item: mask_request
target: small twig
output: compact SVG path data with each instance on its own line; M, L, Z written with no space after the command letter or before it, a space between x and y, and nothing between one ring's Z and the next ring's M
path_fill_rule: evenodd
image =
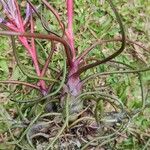
M53 13L57 20L59 24L60 25L63 32L64 35L65 30L65 26L61 20L58 12L49 4L47 0L42 0L42 1L47 8Z
M28 86L32 88L36 89L40 91L40 90L39 86L37 86L33 84L28 83L21 81L12 80L2 81L1 79L0 83L7 84L20 84L26 86Z
M28 0L26 1L28 2L30 6L36 14L38 18L39 18L44 29L50 34L50 33L53 34L57 36L60 36L50 30L49 28L48 30L47 24L49 24L41 13L41 16L39 13L32 3Z
M69 128L73 127L73 126L82 121L86 120L90 121L88 120L94 120L95 122L95 118L91 117L84 117L80 118L75 121L71 124L70 123Z
M49 54L45 64L42 70L41 75L42 76L44 76L48 68L48 66L51 61L51 59L53 55L55 49L55 45L53 41L52 40L51 45L52 43L51 50L50 54Z

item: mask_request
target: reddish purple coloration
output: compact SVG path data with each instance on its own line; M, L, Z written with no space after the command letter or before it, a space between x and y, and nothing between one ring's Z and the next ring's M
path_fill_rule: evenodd
M66 34L68 39L68 42L70 46L73 58L72 59L72 66L70 66L70 68L69 72L67 85L69 89L73 96L76 96L80 94L81 93L82 85L81 85L79 76L73 76L73 74L77 72L79 68L79 61L76 60L76 55L74 43L74 39L73 26L73 2L74 4L73 0L67 0L67 11L68 21L68 25L66 30Z
M34 31L34 27L32 26L33 22L33 20L31 20L31 16L32 12L30 7L28 3L27 5L26 12L26 16L24 20L22 16L20 11L19 6L16 0L6 0L8 1L1 0L0 3L2 4L4 12L5 12L7 19L7 21L3 22L5 21L1 22L6 26L12 31L19 32L26 32L26 26L30 26L31 29L29 30L33 30L30 32L33 33ZM25 37L20 36L19 39L22 45L26 48L30 55L32 59L33 63L34 64L37 75L40 76L41 74L40 68L39 67L37 55L34 40L34 38L28 39ZM41 80L40 83L41 90L46 90L45 82ZM30 43L31 41L31 45Z
M73 75L79 70L80 60L77 59L74 42L73 23L73 14L74 16L73 9L74 1L72 0L68 0L66 1L67 11L67 28L65 29L64 36L62 40L66 39L65 40L70 48L70 52L66 51L67 55L68 69L67 83L65 84L67 85L70 92L74 96L76 96L80 94L82 89L82 86L80 82L80 78L79 75ZM34 22L32 16L32 12L35 10L32 10L34 6L29 2L26 7L26 15L24 19L21 15L21 14L19 6L16 0L6 0L8 1L1 0L0 2L2 5L7 18L7 20L4 20L1 18L0 22L4 24L6 26L12 31L16 32L25 33L27 29L31 31L30 32L34 34ZM43 71L44 73L46 69L47 68L44 68L45 70L40 70L40 67L39 67L37 54L34 39L36 37L32 37L18 36L19 39L22 45L26 48L30 55L34 65L36 72L39 77L43 77L44 76ZM63 25L60 20L60 16L59 15L46 0L41 1L48 7L49 7L51 11L55 14L56 17L60 22L59 22L63 30ZM47 87L45 83L45 81L41 80L40 81L37 85L41 88L41 92L45 95L45 91L47 91Z
M73 76L74 72L75 74L78 69L79 65L79 64L76 60L75 62L74 60L73 65L70 69L69 75L68 78L67 86L69 87L70 91L74 97L75 96L76 96L80 94L81 93L82 85L81 85L79 76Z
M66 30L66 34L67 34L68 41L70 45L73 57L73 61L74 61L76 56L74 44L74 40L73 27L73 0L67 0L67 8L68 22L68 26Z
M25 19L21 16L21 12L20 11L19 6L16 0L0 0L1 5L2 4L4 12L5 12L7 19L5 20L1 18L0 22L9 28L9 30L20 34L18 37L22 45L26 48L30 55L34 65L38 77L44 77L46 71L50 62L50 60L49 60L45 61L45 64L42 71L39 66L38 59L35 44L35 38L38 38L50 40L53 44L53 41L57 41L61 43L65 48L66 55L68 66L68 74L66 84L68 88L68 89L72 95L74 97L78 96L82 91L82 84L80 80L80 74L85 71L91 68L106 62L117 56L124 50L125 44L125 35L122 23L120 18L118 14L111 1L109 1L115 13L122 32L122 40L121 38L122 45L120 49L116 52L103 60L100 60L90 64L84 65L83 64L83 63L85 59L84 57L97 45L97 43L93 44L93 46L87 49L77 56L76 50L74 42L73 23L74 10L73 5L74 7L74 1L72 0L66 0L67 16L67 28L65 28L65 27L61 20L58 12L51 6L47 0L42 0L42 2L54 15L59 23L60 26L64 33L63 37L61 37L54 33L50 31L51 34L35 34L34 31L34 22L32 16L32 12L35 12L39 18L40 18L42 23L43 23L40 14L34 9L34 5L28 0L27 0L28 2L26 10L26 15ZM36 84L41 88L41 92L45 95L45 92L47 92L47 87L45 81L41 80ZM44 24L42 28L46 29L44 26ZM51 55L50 59L53 57ZM28 29L28 33L26 32ZM47 21L46 26L48 23ZM99 41L98 44L100 44Z

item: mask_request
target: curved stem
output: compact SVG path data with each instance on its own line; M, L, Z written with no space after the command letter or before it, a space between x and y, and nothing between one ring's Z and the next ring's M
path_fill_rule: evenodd
M30 37L41 39L45 39L55 41L57 41L63 44L63 46L64 46L67 57L69 67L70 66L72 66L72 54L69 44L68 46L68 42L63 38L61 38L55 35L50 35L44 34L32 33L22 32L24 33L20 32L6 31L0 31L0 35L11 36L11 35L13 36L28 37L32 38Z
M33 38L31 38L31 45L33 53L32 58L35 68L36 72L38 76L42 77L41 72L38 61L38 58L35 45L35 39ZM46 84L44 80L40 80L39 82L42 90L45 91L46 91ZM33 17L31 14L30 21L31 29L31 33L34 33L34 24Z
M47 0L42 0L42 1L47 8L53 13L57 20L64 34L65 30L65 27L63 23L60 18L59 13L49 4Z
M66 72L67 74L66 66L67 68L66 63L65 57L64 55L63 61L64 67L63 68L62 79L60 84L56 90L51 93L50 93L45 96L43 96L39 98L33 99L35 100L30 100L18 101L12 100L19 103L27 103L28 102L33 103L37 103L46 99L56 94L61 90L64 85L66 77Z
M109 3L112 9L116 16L116 18L119 24L121 30L122 38L121 40L122 44L119 50L116 51L116 52L104 59L88 65L84 66L77 71L74 75L77 76L81 74L83 72L91 68L96 67L96 66L106 62L116 57L121 53L122 53L125 47L126 41L124 28L119 14L118 13L114 5L111 0L107 0Z
M77 59L78 62L80 62L90 51L98 45L100 45L110 42L117 42L122 40L122 38L113 38L115 39L105 40L99 40L95 42L93 42L95 43L91 45L91 46L84 50L85 51L81 54L80 55ZM147 52L150 53L149 49L148 49L135 41L129 40L131 39L126 38L126 43L139 46L141 48Z
M138 73L148 71L150 71L150 65L149 67L141 69L136 70L132 70L120 71L106 72L101 73L97 73L93 75L92 75L89 76L80 82L83 84L89 80L89 79L94 78L98 76L106 75L115 74L129 73Z
M76 60L80 62L92 49L93 51L93 47L94 49L97 45L101 45L105 43L117 41L120 41L122 39L118 40L114 39L109 39L111 40L99 40L97 41L89 47L82 52L84 53L80 54L81 55L77 58L78 59Z
M7 84L19 84L23 85L28 86L35 89L40 90L39 86L37 86L33 84L28 83L21 81L12 80L2 81L1 79L0 83Z
M35 74L33 74L27 71L26 68L23 67L23 65L21 65L20 61L17 55L16 44L15 45L15 40L13 36L11 36L12 43L13 53L16 61L19 68L23 73L24 74L29 77L32 78L42 80L55 82L59 82L57 80L48 78L46 77L42 77L38 76Z
M53 147L54 144L58 139L68 125L70 115L69 112L69 103L70 97L68 93L66 97L65 108L65 121L61 129L60 130L51 142L47 147L46 150L48 150Z
M44 76L48 68L48 66L51 61L51 59L53 55L55 49L55 45L53 41L51 43L51 52L50 52L46 61L41 72L41 76Z

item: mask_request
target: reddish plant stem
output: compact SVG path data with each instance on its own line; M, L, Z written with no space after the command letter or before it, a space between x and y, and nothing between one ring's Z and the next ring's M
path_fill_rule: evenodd
M10 80L6 81L0 81L0 83L6 84L10 84L8 83L13 84L20 84L26 86L28 86L35 89L40 90L39 86L37 86L33 84L28 83L20 81Z
M32 38L31 37L39 39L45 39L53 41L57 41L63 44L63 46L64 46L67 57L69 67L70 66L72 66L72 55L70 47L68 44L68 42L66 42L66 40L55 35L51 35L53 34L49 35L45 34L31 33L24 32L24 33L19 32L7 31L0 31L0 35L11 36L27 37L28 37Z
M46 61L46 63L45 63L41 73L41 76L44 76L48 68L48 66L50 62L54 52L55 48L54 42L52 40L51 45L52 43L51 47L51 51Z
M37 59L37 55L35 45L34 39L35 38L31 37L31 45L29 45L29 44L26 37L18 36L20 37L18 37L23 46L27 49L33 61L33 65L34 64L37 75L40 77L40 73L41 75L39 65ZM41 89L43 89L45 92L46 88L45 81L42 81L41 79L40 83ZM32 15L31 18L30 22L31 28L31 33L35 32L34 31L34 26L32 18ZM14 29L9 26L10 29L14 31L15 29L15 32L19 32L20 30L21 29L14 28ZM24 28L22 28L23 32L25 31Z
M73 96L75 97L79 95L81 92L82 87L81 86L79 83L80 83L80 79L79 76L71 76L78 71L79 67L79 61L76 60L76 54L74 45L74 41L73 24L73 14L74 16L73 10L74 0L67 0L67 12L68 22L66 32L65 32L68 39L68 42L71 48L72 56L73 54L72 62L72 66L70 68L68 78L67 85L72 95Z
M91 45L91 46L84 50L82 54L80 54L80 55L77 59L77 61L81 61L92 49L93 51L93 47L94 48L98 45L104 44L110 42L116 42L120 41L121 43L122 38L113 38L115 39L105 40L99 40L95 42L93 42L95 43ZM147 52L150 53L150 51L145 47L136 42L131 40L127 38L126 37L126 42L133 45L136 45L143 49Z
M77 61L79 61L80 62L92 49L93 51L93 47L94 48L98 45L104 44L105 43L117 41L121 41L123 39L118 40L114 39L109 39L111 40L99 40L83 51L82 55L81 53L80 55L77 59Z
M81 93L82 89L82 87L80 83L80 80L79 76L73 76L73 74L77 72L78 68L79 67L74 64L76 66L72 67L72 68L69 72L69 74L67 84L68 87L70 92L71 92L71 95L75 97L79 95Z
M49 4L47 0L42 0L42 1L51 12L53 13L57 20L60 26L64 33L65 27L63 23L60 18L59 13Z
M31 43L32 51L33 53L32 58L35 68L36 71L38 76L41 77L42 77L38 62L37 54L35 45L35 41L33 37L31 39ZM40 80L40 85L41 89L45 91L46 89L46 85L44 80ZM31 26L31 33L34 33L34 23L32 15L31 16L30 22Z
M17 28L21 30L20 31L24 32L23 20L22 20L20 11L19 6L16 0L14 1L16 6L17 12L18 15L17 15L19 23L19 25L17 25Z
M68 39L69 45L70 45L73 57L73 62L75 60L76 54L74 46L74 41L73 26L73 0L67 0L67 11L68 23L66 31L66 35Z
M74 76L78 76L82 73L91 68L95 67L99 65L107 62L112 59L116 57L124 51L126 43L126 39L124 27L120 16L117 11L112 1L111 0L107 0L109 3L112 9L115 14L117 21L120 27L120 31L122 36L121 41L122 45L121 43L121 46L116 52L102 60L100 60L94 63L84 66L77 71L74 75Z
M98 45L110 42L115 42L120 41L121 43L122 39L123 38L114 38L116 39L104 40L100 40L96 42L84 51L77 59L77 61L81 61L92 49ZM73 75L77 76L88 69L89 69L97 65L97 64L101 64L105 62L107 62L116 57L118 55L114 55L115 53L105 59L100 61L101 60L98 60L94 63L86 65L81 68L74 74ZM150 49L148 49L134 41L130 40L131 39L126 38L126 42L129 44L136 45L145 50L146 52L150 53L149 50Z

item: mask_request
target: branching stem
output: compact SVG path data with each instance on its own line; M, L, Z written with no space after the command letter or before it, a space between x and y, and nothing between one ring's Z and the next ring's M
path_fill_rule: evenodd
M11 35L14 36L18 36L22 37L22 36L26 37L42 39L45 39L53 41L57 41L63 44L64 46L67 57L69 67L70 66L72 66L72 54L69 44L68 46L68 42L62 38L59 37L55 35L42 34L34 33L29 33L25 32L23 33L19 32L7 31L0 31L0 35L11 36Z
M101 64L105 63L110 60L116 57L121 53L122 53L125 48L126 40L125 33L123 25L121 18L116 9L112 1L111 0L107 0L116 16L116 18L119 24L121 32L122 38L121 40L122 44L119 50L118 50L114 53L106 58L102 60L100 60L94 63L84 66L77 71L74 75L74 76L78 76L82 73L89 69L97 66ZM85 55L87 53L86 51Z

